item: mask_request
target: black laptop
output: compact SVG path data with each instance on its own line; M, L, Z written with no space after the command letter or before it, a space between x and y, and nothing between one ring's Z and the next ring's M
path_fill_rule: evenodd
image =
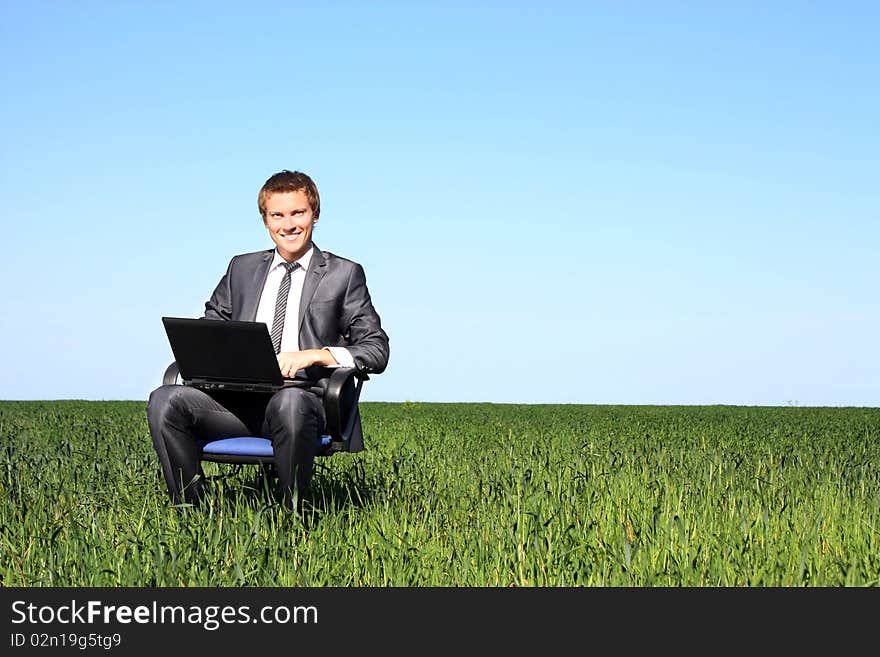
M282 377L266 323L255 322L168 317L161 317L183 384L206 390L250 391L271 393L288 386L309 385L302 381Z

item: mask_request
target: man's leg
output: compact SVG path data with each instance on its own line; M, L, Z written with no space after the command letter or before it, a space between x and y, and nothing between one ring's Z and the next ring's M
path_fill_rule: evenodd
M274 393L266 408L263 434L271 438L273 443L275 463L280 483L285 496L285 502L289 505L292 498L294 483L300 500L306 496L311 478L318 437L325 431L326 420L322 400L312 392L298 388L286 388Z
M255 434L239 416L201 390L181 385L164 385L151 392L147 408L147 417L153 444L159 458L168 489L174 503L186 502L197 503L203 487L201 472L201 447L198 441Z

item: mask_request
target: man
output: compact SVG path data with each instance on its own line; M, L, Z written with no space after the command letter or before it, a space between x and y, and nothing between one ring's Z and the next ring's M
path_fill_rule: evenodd
M315 183L304 173L285 170L270 176L258 193L258 208L275 249L234 256L205 307L205 319L256 321L266 323L276 347L279 368L284 377L314 381L326 367L350 366L374 375L385 370L389 356L389 341L371 301L361 265L317 248L311 237L320 216L320 197ZM275 465L287 505L295 493L300 500L307 494L318 437L324 433L325 415L321 398L308 387L287 387L271 395L236 392L206 392L188 386L164 385L151 393L146 411L151 435L172 501L198 503L202 490L199 442L249 434L272 439ZM359 417L350 451L362 450Z

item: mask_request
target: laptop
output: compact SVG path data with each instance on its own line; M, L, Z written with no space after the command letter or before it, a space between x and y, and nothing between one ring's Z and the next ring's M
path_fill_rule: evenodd
M285 378L281 374L266 323L256 322L168 317L161 317L183 384L209 391L241 391L273 393L281 388L291 386L310 386L307 381Z

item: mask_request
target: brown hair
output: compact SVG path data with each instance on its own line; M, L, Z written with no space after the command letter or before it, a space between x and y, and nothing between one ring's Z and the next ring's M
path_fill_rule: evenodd
M258 196L258 206L260 214L265 220L265 206L267 198L272 194L278 193L302 191L306 193L313 216L316 220L320 214L320 197L317 187L312 179L304 173L297 171L282 170L268 178L260 190Z

